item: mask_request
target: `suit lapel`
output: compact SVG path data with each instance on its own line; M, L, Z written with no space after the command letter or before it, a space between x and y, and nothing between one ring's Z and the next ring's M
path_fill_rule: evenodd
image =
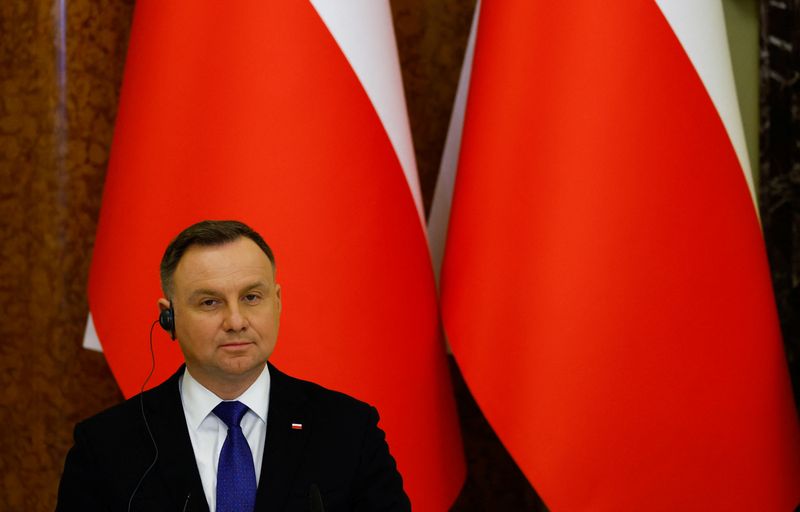
M169 380L145 394L144 403L149 425L158 446L159 456L157 472L161 475L170 496L179 506L178 510L197 512L208 512L208 507L196 463L183 410L178 383L184 369L183 365Z
M256 510L283 510L289 492L304 454L312 426L311 410L308 406L308 398L297 383L270 364L270 396L265 447L256 501Z

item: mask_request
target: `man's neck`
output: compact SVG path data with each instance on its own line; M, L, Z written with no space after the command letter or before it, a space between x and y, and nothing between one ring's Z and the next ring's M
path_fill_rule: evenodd
M208 375L202 372L197 372L193 369L187 367L193 378L200 384L223 400L234 400L243 394L259 378L267 362L245 374L233 376L227 375L219 376L213 375Z

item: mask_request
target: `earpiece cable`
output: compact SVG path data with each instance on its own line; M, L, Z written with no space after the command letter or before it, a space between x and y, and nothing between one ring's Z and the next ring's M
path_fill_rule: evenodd
M149 346L151 358L151 368L149 373L143 383L140 390L140 405L142 417L148 434L154 447L155 454L152 462L142 475L130 496L127 511L131 511L132 502L135 495L146 477L158 461L159 453L158 447L148 422L145 411L143 397L145 387L155 371L155 358L153 344L153 331L159 320L155 320L151 326L149 336Z

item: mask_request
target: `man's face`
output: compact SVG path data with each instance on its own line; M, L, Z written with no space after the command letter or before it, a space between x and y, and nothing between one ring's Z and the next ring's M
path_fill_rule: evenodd
M233 242L218 246L192 246L184 254L178 264L173 277L173 303L177 338L192 376L209 389L255 380L274 349L278 333L281 308L280 286L275 283L273 268L265 253L252 241L243 237ZM160 302L163 308L169 302L162 298Z

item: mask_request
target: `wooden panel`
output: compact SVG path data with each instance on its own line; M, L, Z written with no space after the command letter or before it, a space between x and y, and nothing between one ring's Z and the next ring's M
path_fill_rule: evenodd
M0 299L2 306L0 377L0 415L11 423L0 433L0 475L0 510L52 510L64 457L71 442L71 432L75 422L121 399L102 355L81 349L87 307L85 289L90 254L99 206L133 1L77 0L69 2L67 12L58 1L5 0L0 8L0 174L0 252Z
M429 212L447 130L475 5L475 0L392 0L392 6L403 78L425 207Z

